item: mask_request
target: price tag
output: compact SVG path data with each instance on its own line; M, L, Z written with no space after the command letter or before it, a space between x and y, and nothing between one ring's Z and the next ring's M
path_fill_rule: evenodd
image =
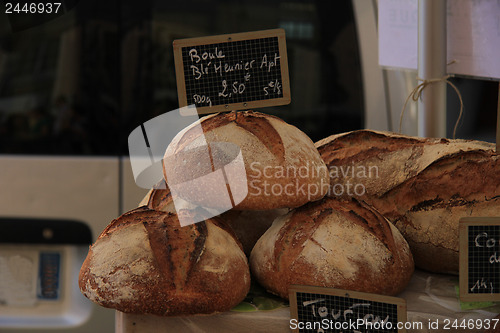
M248 109L268 106L283 105L290 103L290 90L288 74L288 65L286 49L285 33L283 29L270 30L187 39L175 40L173 44L179 103L180 107L194 104L199 114Z
M474 301L500 301L500 217L477 217L473 218L461 218L459 227L460 257L459 279L460 299L467 302Z
M293 332L366 332L370 331L391 332L407 332L403 329L397 330L398 322L402 323L406 321L406 301L401 298L339 289L308 286L293 285L289 289L291 318L290 325Z

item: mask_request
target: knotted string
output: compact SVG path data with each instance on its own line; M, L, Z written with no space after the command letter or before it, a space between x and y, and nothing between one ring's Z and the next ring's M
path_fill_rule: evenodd
M402 123L405 111L408 101L409 103L410 97L413 101L417 102L421 96L422 92L428 85L439 82L445 82L453 88L457 94L460 101L460 110L459 115L454 127L453 134L453 138L455 139L457 129L462 116L464 107L463 106L463 102L462 97L457 87L450 81L449 82L450 74L441 78L431 79L425 80L417 77L417 81L423 81L417 85L407 97L400 115L399 132L401 134Z

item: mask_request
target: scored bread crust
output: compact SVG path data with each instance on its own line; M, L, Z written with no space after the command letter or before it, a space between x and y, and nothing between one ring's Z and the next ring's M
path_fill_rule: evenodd
M472 216L497 216L500 212L500 158L494 151L494 144L471 140L456 140L413 137L386 132L361 130L328 137L316 143L317 147L329 168L351 167L366 171L371 167L376 167L376 172L360 174L373 177L352 177L352 173L334 174L341 177L331 177L331 184L359 183L365 185L365 193L359 197L375 207L382 214L395 224L407 240L412 250L416 266L433 272L458 273L459 255L458 227L460 218Z
M276 117L252 111L243 111L217 114L208 116L181 131L172 141L166 151L164 161L164 176L172 190L172 184L183 184L175 188L176 194L188 201L204 207L221 207L220 196L217 188L208 182L204 182L204 177L199 177L224 167L227 176L231 181L231 193L247 193L246 197L235 205L234 209L245 210L265 210L279 208L293 208L321 198L327 193L329 181L326 166L310 138L297 128ZM241 174L230 173L237 169L232 162L236 154L234 149L240 151L244 164L247 181L243 181ZM207 151L201 147L208 145L212 155L208 160ZM229 147L220 143L230 143ZM196 184L188 181L196 179ZM231 145L234 150L229 152Z
M407 180L379 197L372 198L371 202L380 212L393 221L407 239L412 249L416 265L430 271L457 274L459 270L459 222L462 217L500 216L500 156L490 151L463 151L440 158L431 164L419 174Z
M212 219L180 228L178 220L174 214L152 210L146 207L141 207L124 214L110 223L90 249L80 271L79 280L80 290L86 297L102 306L112 308L126 313L151 314L163 316L172 316L214 313L228 311L244 299L250 287L250 275L247 260L238 242L217 219Z
M408 179L415 176L439 158L463 151L480 150L491 151L495 148L494 144L472 140L453 140L437 138L424 138L408 136L389 132L369 130L359 130L330 136L317 142L315 145L330 171L332 186L337 183L344 184L348 182L365 185L366 197L379 196Z
M252 251L250 258L251 269L255 277L267 290L284 298L288 298L288 287L293 284L313 285L389 295L396 295L406 287L414 270L414 264L408 244L398 230L374 209L367 205L354 199L342 200L327 197L322 200L304 205L275 220L272 226L259 240Z

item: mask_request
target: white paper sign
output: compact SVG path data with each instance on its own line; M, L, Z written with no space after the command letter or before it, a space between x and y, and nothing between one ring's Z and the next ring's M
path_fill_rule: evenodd
M379 0L378 21L379 45L379 63L381 66L402 68L409 69L417 69L418 59L417 60L418 50L418 0L403 0L399 1L385 0Z
M472 76L496 79L500 79L500 0L447 0L447 36L448 42L447 47L448 73L452 74ZM379 34L379 62L380 66L403 68L416 70L418 62L418 0L379 0L378 24Z

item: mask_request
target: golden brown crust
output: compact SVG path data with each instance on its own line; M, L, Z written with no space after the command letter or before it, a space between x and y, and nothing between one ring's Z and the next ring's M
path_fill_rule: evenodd
M240 302L247 294L250 284L250 278L247 260L235 238L221 228L221 223L215 219L182 227L174 214L152 210L146 207L140 207L123 215L110 223L90 249L87 257L80 271L79 284L82 293L91 300L103 306L113 308L126 313L147 313L164 316L203 314L227 311Z
M242 181L241 174L229 172L237 172L234 164L231 169L225 168L226 175L231 181L230 193L247 193L246 197L236 204L235 209L244 210L264 210L280 208L291 208L300 206L307 202L320 199L327 193L329 180L325 165L313 143L303 132L276 117L251 111L211 115L200 120L201 127L193 125L181 131L167 148L164 161L164 175L172 189L185 200L204 207L219 208L223 205L219 192L204 176L228 165L241 152L246 174L246 183ZM188 183L192 179L197 179L197 184Z
M405 288L409 281L414 269L412 257L408 245L397 229L376 211L367 205L354 199L348 200L339 200L331 198L325 198L319 201L305 205L276 220L271 227L259 240L252 251L250 259L252 271L258 281L270 291L284 298L288 298L288 287L292 284L305 284L392 295L399 293Z

